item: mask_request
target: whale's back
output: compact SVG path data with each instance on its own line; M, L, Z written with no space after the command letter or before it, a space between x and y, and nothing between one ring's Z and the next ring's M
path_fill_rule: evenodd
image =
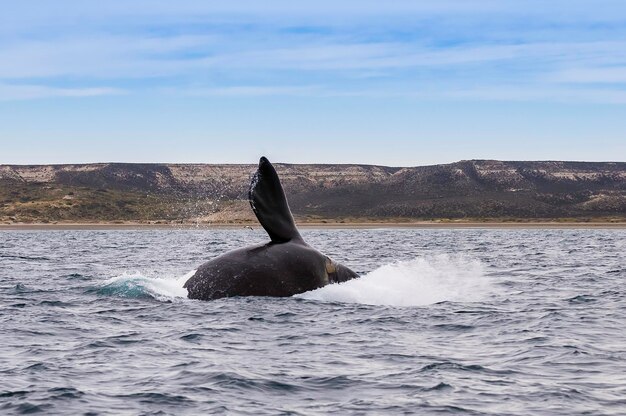
M247 247L227 252L203 264L185 284L188 291L188 298L195 299L208 300L236 296L267 296L284 297L316 289L328 284L328 275L325 268L325 256L308 246L295 243L284 243L280 244L270 243L264 245Z

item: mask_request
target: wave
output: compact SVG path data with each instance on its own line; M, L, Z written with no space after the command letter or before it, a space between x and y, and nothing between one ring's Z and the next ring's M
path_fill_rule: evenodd
M384 265L356 279L332 285L293 296L297 298L326 302L356 303L374 305L403 306L422 306L446 301L461 302L473 302L483 300L486 295L494 291L494 284L484 271L485 267L480 261L464 255L438 255L393 263ZM184 283L196 272L193 270L181 276L168 278L146 276L141 273L125 273L107 280L96 292L101 295L134 298L151 298L163 301L187 298L187 289L183 288Z
M494 285L490 278L485 275L484 266L480 261L464 255L438 255L384 265L360 278L337 284L330 285L298 295L295 297L311 300L331 302L356 303L374 305L405 306L422 306L446 301L463 302L473 302L482 300L489 293L493 291Z
M180 277L167 278L157 277L149 277L139 273L125 273L107 280L97 291L98 294L108 296L114 296L130 298L152 298L164 301L169 301L179 298L187 298L187 289L183 288L184 283L197 271L193 270Z

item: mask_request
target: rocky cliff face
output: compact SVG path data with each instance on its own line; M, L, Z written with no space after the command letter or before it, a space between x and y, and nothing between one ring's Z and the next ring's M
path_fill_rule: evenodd
M608 217L622 219L626 218L626 163L564 162L509 162L486 160L470 160L451 164L406 168L360 165L275 165L285 188L294 214L302 220L377 220L455 218L531 218ZM16 166L0 164L0 221L181 221L252 221L253 217L245 202L249 180L256 165L150 164L86 164L76 165Z

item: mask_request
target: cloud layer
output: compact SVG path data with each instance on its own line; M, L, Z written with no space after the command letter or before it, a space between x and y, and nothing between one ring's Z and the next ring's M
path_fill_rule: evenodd
M510 1L451 1L429 2L397 1L386 3L371 1L320 2L254 1L220 2L113 1L102 3L63 0L56 2L21 2L0 17L0 100L116 94L171 93L205 95L299 95L417 96L432 99L564 101L572 99L621 104L626 87L626 5L618 1L602 1L592 7L585 1L524 2Z
M79 0L19 0L0 10L0 163L58 163L112 161L145 162L254 162L262 153L277 161L309 163L364 163L398 165L442 163L464 159L623 160L626 153L626 3L622 0L434 0L331 0L304 1L282 0L108 0L99 2Z

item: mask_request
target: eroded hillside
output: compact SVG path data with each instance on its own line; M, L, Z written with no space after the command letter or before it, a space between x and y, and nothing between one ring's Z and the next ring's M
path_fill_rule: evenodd
M402 221L440 219L485 219L508 220L539 219L626 219L626 163L566 162L508 162L485 160L472 160L443 165L402 168L362 165L304 165L276 164L295 216L301 221ZM176 223L181 222L251 222L255 220L246 200L248 184L256 165L150 164L100 164L16 166L0 164L0 221L5 223L24 222L117 222L123 221Z

